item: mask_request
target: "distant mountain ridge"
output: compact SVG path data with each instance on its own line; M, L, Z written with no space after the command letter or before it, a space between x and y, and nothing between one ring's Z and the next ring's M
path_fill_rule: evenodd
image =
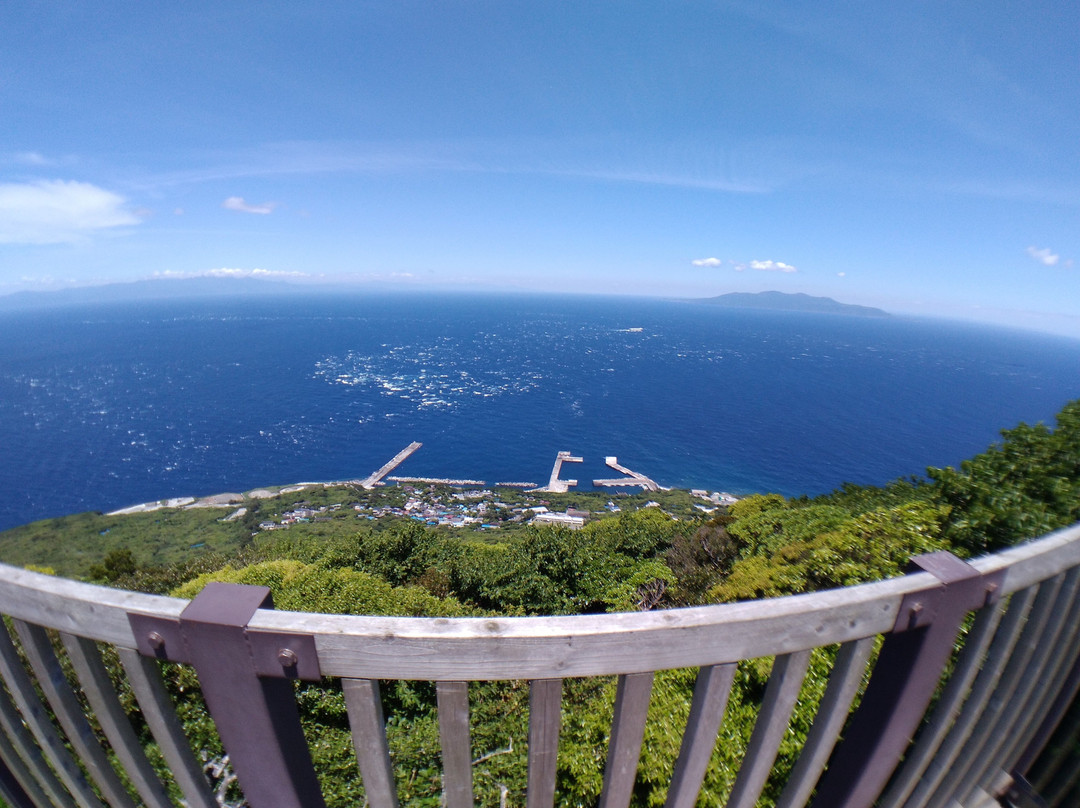
M887 317L892 316L887 312L878 308L842 303L828 297L811 296L804 293L785 293L774 291L756 293L731 293L709 298L698 299L694 301L731 308L744 308L812 312L871 317Z
M243 294L296 294L299 287L289 283L258 278L229 278L196 277L179 279L152 279L50 290L27 290L0 296L0 311L47 308L57 306L107 302L147 301L179 298L214 297Z

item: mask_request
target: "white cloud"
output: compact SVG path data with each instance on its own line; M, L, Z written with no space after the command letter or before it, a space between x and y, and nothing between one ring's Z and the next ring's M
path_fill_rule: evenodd
M154 273L154 278L173 278L180 279L202 277L231 278L302 278L313 277L307 273L297 271L271 270L259 268L248 269L238 268L217 268L213 269L191 272L187 272L168 270Z
M1034 246L1029 246L1026 250L1027 254L1035 260L1046 266L1056 266L1060 260L1060 255L1054 253L1048 248L1037 248Z
M248 213L264 215L269 214L277 207L277 203L273 202L265 202L261 204L248 204L242 197L236 196L227 198L222 204L222 207L231 210Z
M723 266L726 262L736 271L742 272L747 268L764 271L777 271L787 273L793 273L798 271L796 267L786 263L770 260L753 260L747 263L731 260L726 261L713 257L696 259L691 262L693 266L714 268Z
M26 183L0 184L0 243L43 244L70 242L98 230L139 223L138 216L123 207L126 201L123 197L88 183L73 181L49 180Z
M749 263L749 267L756 270L769 271L778 271L788 273L798 272L796 267L785 263L769 260L753 260Z

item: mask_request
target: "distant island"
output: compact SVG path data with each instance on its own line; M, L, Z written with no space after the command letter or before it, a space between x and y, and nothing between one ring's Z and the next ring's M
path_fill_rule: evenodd
M831 298L813 296L802 293L785 293L774 291L756 293L731 293L709 298L697 299L693 302L706 303L731 308L745 308L811 312L850 315L868 317L886 317L891 316L887 311L872 307L841 303Z

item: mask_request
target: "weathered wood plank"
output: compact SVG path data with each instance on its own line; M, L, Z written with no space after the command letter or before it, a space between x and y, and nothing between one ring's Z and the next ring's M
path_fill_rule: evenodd
M355 748L367 800L373 808L397 808L398 802L392 764L389 755L378 682L374 680L344 679L342 683Z
M96 645L91 641L61 632L60 637L90 706L100 726L133 785L145 804L154 808L174 808L164 787L151 766L112 685Z
M780 744L785 734L808 668L810 651L804 651L793 654L776 657L770 675L769 682L749 744L727 804L729 808L752 808L756 803L772 769Z
M448 680L488 680L561 678L648 672L679 667L698 667L803 650L878 634L893 628L900 599L896 587L909 588L916 577L927 587L939 585L928 573L871 585L886 587L886 592L838 590L775 600L640 613L537 618L441 619L301 615L260 610L250 625L268 631L299 626L314 633L322 673L330 676Z
M108 588L28 571L0 564L0 613L31 623L123 647L136 647L127 616L129 611L177 618L187 604L185 600Z
M81 808L101 808L102 804L87 781L81 769L69 751L50 720L50 711L41 703L29 674L24 668L6 627L0 622L0 671L24 720L53 769Z
M1003 595L1011 594L1049 579L1067 569L1080 565L1080 523L1048 534L1042 537L969 562L981 573L986 574L1003 570L1007 571L1001 591Z
M866 638L843 645L838 654L825 692L799 758L777 803L777 808L802 808L806 803L823 770L849 714L850 708L865 673L866 666L873 649L874 638Z
M698 674L688 720L664 808L692 808L696 803L726 708L737 667L734 663L702 668Z
M0 726L4 731L0 733L23 762L26 771L33 777L36 790L23 782L23 788L41 805L69 806L74 804L70 796L48 766L36 742L27 729L6 691L0 687ZM21 774L16 765L8 761L17 777ZM37 792L43 792L49 796L37 798Z
M116 649L143 715L174 778L190 808L219 808L202 768L196 760L171 700L162 681L158 662L141 656L137 651L126 649Z
M961 712L964 701L971 694L972 685L980 670L1005 609L1006 601L1002 600L979 611L964 641L963 649L951 676L929 720L920 732L916 745L907 754L902 767L879 803L880 808L897 808L905 802L922 780L926 771Z
M620 676L618 680L610 740L608 750L601 798L598 808L625 808L629 805L635 782L649 705L654 674L650 672Z
M95 735L59 664L46 631L42 627L13 619L13 624L38 683L73 748L110 805L119 808L134 808L134 802L122 783Z
M635 673L678 667L694 667L783 654L859 639L890 630L903 596L938 585L932 575L921 573L878 583L773 600L628 614L535 618L402 618L315 615L260 610L249 623L252 629L315 634L323 674L355 678L408 678L453 681L527 678L532 679ZM27 621L122 647L135 647L127 612L179 616L185 601L99 587L0 566L0 611ZM1002 592L1007 594L1080 562L1080 525L971 563L983 573L1008 568Z
M473 802L471 745L470 740L468 682L439 682L436 688L443 770L443 789L446 808L472 808Z
M526 808L550 808L554 804L558 743L561 721L562 679L546 679L530 681L527 792Z

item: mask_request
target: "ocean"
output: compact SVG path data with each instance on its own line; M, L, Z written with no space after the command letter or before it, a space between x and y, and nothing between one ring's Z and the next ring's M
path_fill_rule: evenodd
M0 530L37 519L88 510L106 511L160 498L240 492L268 484L364 478L414 440L424 445L394 473L410 476L544 483L560 450L585 458L562 472L589 489L592 479L616 476L604 463L607 455L666 486L794 495L825 493L845 483L876 484L960 461L985 449L1005 427L1051 420L1065 402L1080 396L1080 340L931 319L862 317L721 308L700 303L624 298L493 295L330 295L298 290L294 297L231 297L106 303L0 314Z

